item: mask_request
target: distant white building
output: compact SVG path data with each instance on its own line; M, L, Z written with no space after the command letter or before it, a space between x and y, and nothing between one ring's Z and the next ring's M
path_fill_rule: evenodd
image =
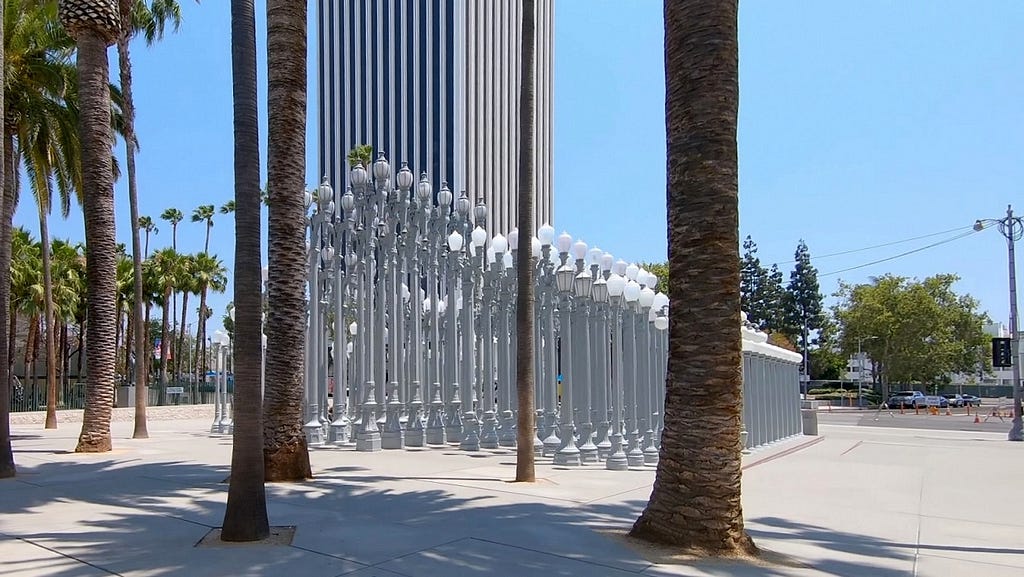
M873 364L866 352L862 352L850 356L847 362L847 371L844 378L851 381L861 381L867 383L873 383Z

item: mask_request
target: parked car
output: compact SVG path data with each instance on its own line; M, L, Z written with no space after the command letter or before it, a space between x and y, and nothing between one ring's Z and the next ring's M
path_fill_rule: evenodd
M981 405L981 398L973 395L967 394L959 395L961 398L964 406L976 406L976 407Z
M891 408L922 408L927 406L926 396L920 391L902 391L896 393L889 398L887 405Z
M947 399L949 406L956 407L963 407L965 403L962 395L958 394L947 394L942 396Z

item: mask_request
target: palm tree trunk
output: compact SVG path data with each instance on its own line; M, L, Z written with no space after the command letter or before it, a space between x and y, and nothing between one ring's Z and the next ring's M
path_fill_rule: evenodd
M165 290L164 299L164 306L161 331L161 343L160 348L161 352L160 381L161 385L158 397L158 405L164 405L166 402L166 389L168 381L168 360L169 350L168 333L170 329L170 315L167 314L167 303L172 297L172 292L169 285Z
M741 454L742 396L739 270L737 128L738 82L737 0L668 0L664 1L667 159L667 198L670 299L669 355L662 446L651 500L631 531L633 537L664 543L687 552L712 555L757 554L756 547L744 529L741 499Z
M115 340L116 248L112 175L112 137L110 123L109 66L107 55L107 42L93 29L84 29L77 36L77 54L79 77L80 120L79 130L82 147L82 161L87 268L87 313L89 336L86 342L87 390L82 430L76 452L103 452L111 450L110 423L114 391L116 344Z
M122 31L117 43L121 91L122 91L124 123L124 136L126 143L126 161L131 223L134 282L134 302L130 317L134 326L129 326L128 333L134 336L134 341L129 337L128 342L134 344L136 361L134 430L132 438L148 438L146 411L147 392L144 381L138 378L140 366L144 365L145 347L145 339L142 323L142 308L143 290L142 263L138 207L138 198L136 172L134 123L135 115L132 87L132 79L129 43L132 28L131 24L134 5L133 0L119 0ZM126 348L126 368L128 356Z
M37 333L39 325L39 320L37 315L32 315L29 320L23 359L24 371L24 383L27 385L31 380L35 380L34 360L32 353L36 348L36 342L38 338Z
M260 368L262 363L261 310L261 213L259 181L260 177L257 98L254 0L232 0L232 68L234 84L234 162L236 207L234 300L235 306L234 344L238 367L235 371L234 422L230 483L221 538L226 541L253 541L265 538L270 534L265 495Z
M204 377L209 368L205 363L206 355L206 341L205 337L206 331L205 315L206 287L201 287L200 294L200 304L198 309L197 328L197 332L195 346L195 358L205 360L201 363L197 361L196 366L197 377Z
M519 115L519 140L518 177L519 187L517 228L525 233L520 235L517 250L518 263L516 313L517 350L516 385L518 404L516 482L535 482L534 429L535 425L534 398L535 394L534 371L535 346L534 337L534 285L533 278L534 262L531 245L532 235L527 232L535 230L534 215L534 166L536 96L534 68L536 36L535 31L536 10L534 0L524 0L522 4Z
M264 451L267 481L293 481L312 477L306 439L302 426L303 378L303 351L305 344L306 311L304 283L306 266L305 249L305 209L301 195L274 192L302 190L305 180L305 139L307 98L306 33L306 3L287 0L267 0L268 109L268 158L267 185L270 192L269 225L269 317L267 325L266 374L267 383L264 401Z
M183 292L183 302L181 320L180 336L178 338L176 347L178 351L186 351L185 343L187 312L187 304L189 292L185 289ZM182 373L181 367L185 359L181 354L175 358L176 374L180 381Z
M13 370L13 366L16 356L17 329L18 323L18 315L16 310L10 308L10 304L8 303L9 324L7 353L8 363L7 369L8 373ZM9 277L9 266L5 269Z
M54 324L55 316L53 302L50 245L48 229L48 220L44 211L40 207L40 229L44 293L44 307L46 335L45 339L47 376L47 393L46 414L44 428L49 429L57 429L56 408L57 384L56 377L56 362Z
M13 344L13 334L4 335L2 329L10 316L11 328L16 328L16 313L10 308L10 272L14 205L13 182L13 138L5 137L0 153L0 478L8 478L16 476L16 467L13 456L10 425L10 403L11 388L10 367L12 355L9 346ZM0 70L5 70L4 61L4 27L0 25ZM0 89L0 119L4 119L4 91ZM4 22L4 2L0 2L0 22ZM6 335L10 342L2 341Z

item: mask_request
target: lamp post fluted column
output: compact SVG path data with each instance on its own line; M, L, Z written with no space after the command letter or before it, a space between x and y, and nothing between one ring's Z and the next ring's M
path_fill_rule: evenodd
M623 335L621 310L622 294L625 284L625 278L613 273L609 278L607 282L610 301L609 316L612 327L611 336L613 353L612 358L611 401L612 415L610 442L610 453L606 462L606 468L610 470L628 470L628 459L622 445L623 387L624 381L623 358Z

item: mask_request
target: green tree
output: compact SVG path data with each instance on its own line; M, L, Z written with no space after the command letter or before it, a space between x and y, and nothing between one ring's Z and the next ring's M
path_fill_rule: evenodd
M641 263L639 265L640 267L657 276L658 280L654 289L657 292L668 293L669 266L668 261L656 263L655 262Z
M145 362L145 328L143 320L143 292L142 263L143 257L141 245L135 158L137 143L134 130L135 108L133 96L132 69L130 54L130 40L140 31L150 46L162 36L167 23L171 23L176 30L181 21L180 7L175 0L153 0L148 4L142 0L118 0L121 31L117 39L120 84L124 103L124 132L130 213L131 217L130 226L132 237L133 288L134 294L131 317L134 325L128 334L134 333L134 345L136 357L140 362ZM136 381L135 394L135 413L133 438L148 438L146 418L146 403L148 396L145 383Z
M368 144L362 144L354 147L350 150L347 156L347 161L351 169L360 164L368 170L371 164L373 152L373 147Z
M742 245L743 251L740 266L740 279L741 309L746 312L748 321L762 329L766 326L769 315L767 310L768 306L764 293L768 283L768 272L762 265L757 255L757 245L748 234Z
M761 289L761 296L763 304L763 319L760 328L771 334L785 332L786 322L786 292L783 286L783 275L776 264L772 264L765 278L764 284Z
M970 373L977 367L979 349L987 342L982 327L988 316L978 311L978 302L969 295L958 295L952 288L959 277L949 274L940 274L920 281L888 274L864 284L853 285L842 283L836 295L841 301L832 309L839 325L841 348L848 355L857 351L857 340L874 364L874 372L883 387L883 395L887 395L889 383L914 384L927 384L942 380L955 373Z
M231 27L234 133L235 266L233 287L237 326L233 326L235 364L234 421L230 480L221 539L227 541L256 541L269 536L269 524L266 504L262 420L262 384L260 370L262 364L261 275L261 192L259 187L260 167L257 92L256 38L253 0L231 0Z
M168 379L168 368L170 352L170 342L169 333L171 329L170 323L173 313L169 313L169 305L173 300L173 294L178 280L181 256L172 248L165 248L155 252L152 258L145 263L151 267L151 272L161 291L162 319L160 333L161 337L160 354L160 383L165 386L160 389L165 390Z
M822 327L822 298L817 277L817 271L811 263L811 257L806 243L801 239L796 247L794 259L795 264L787 286L784 301L786 333L797 345L800 352L805 355L810 351L812 333Z
M213 226L213 217L216 213L215 206L211 204L206 205L201 205L194 210L191 216L192 222L204 222L206 227L204 247L203 253L209 254L209 243L210 233Z
M838 327L832 317L824 313L822 325L819 330L815 345L809 352L810 363L810 378L817 380L841 380L845 378L847 363L847 357L844 353L838 340Z
M74 101L76 72L71 59L74 43L56 24L56 3L41 3L22 0L5 0L7 19L4 23L8 67L4 69L7 110L4 125L4 138L15 140L10 161L24 167L36 205L40 228L43 282L42 289L47 375L47 408L45 428L56 428L56 343L51 276L49 220L56 185L62 216L67 217L72 192L81 189L81 176L77 130L77 105ZM17 190L20 171L16 169L11 184Z
M195 359L205 359L207 351L205 346L206 340L206 321L212 313L206 305L207 296L209 291L220 293L225 291L227 282L226 270L222 262L215 256L211 256L204 253L200 253L194 256L194 263L193 274L200 299L198 311L197 335L195 355ZM197 377L201 376L203 370L202 363L196 362Z
M233 214L236 210L236 200L232 199L225 202L219 209L221 214Z
M176 344L174 348L178 353L173 359L175 370L175 379L180 380L183 374L182 368L186 361L186 353L188 349L185 347L186 335L188 327L187 319L188 313L188 300L190 295L200 295L200 286L196 276L197 262L197 255L187 254L180 254L175 273L175 291L181 293L182 299L181 319Z
M670 286L669 345L663 436L656 476L649 503L630 531L634 537L670 545L687 552L715 555L755 554L757 550L744 528L741 498L741 453L742 398L739 270L737 120L739 98L738 69L737 1L666 0L664 4L665 48L668 250L672 281Z
M150 234L157 234L159 231L151 217L147 216L141 216L138 220L138 224L141 231L145 233L145 237L143 253L144 261L148 256L148 247Z
M60 21L76 43L79 109L79 138L81 149L83 208L87 252L88 320L89 337L86 341L87 391L82 430L76 452L103 452L111 450L110 423L115 378L116 334L115 286L116 278L116 241L114 215L111 113L107 48L115 42L120 33L120 21L117 3L113 0L63 0L58 3Z

